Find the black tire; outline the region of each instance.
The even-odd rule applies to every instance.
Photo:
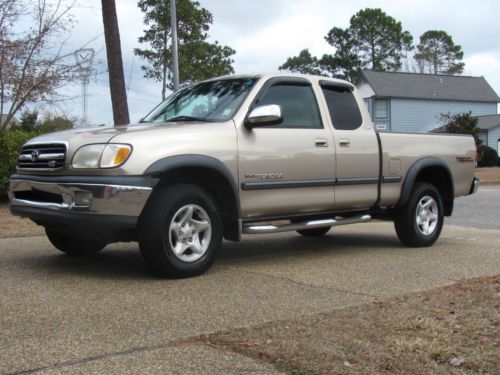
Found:
[[[94,254],[102,250],[107,244],[103,241],[92,239],[92,240],[87,238],[66,233],[57,232],[47,228],[45,228],[46,235],[54,247],[63,252],[71,256],[81,256]]]
[[[417,182],[414,187],[410,197],[406,205],[395,212],[394,224],[398,237],[402,243],[410,247],[424,247],[431,246],[438,239],[442,229],[444,218],[443,204],[440,194],[434,186],[428,183],[422,182]],[[437,215],[435,224],[429,225],[430,221],[427,221],[427,229],[421,220],[417,219],[417,210],[421,202],[426,203],[430,203],[433,210],[423,214],[427,217]],[[423,233],[430,228],[433,229],[430,233]],[[432,204],[431,200],[434,200],[435,204]]]
[[[147,266],[154,274],[165,277],[178,278],[196,276],[204,273],[212,264],[218,251],[221,247],[223,230],[221,218],[213,198],[202,189],[194,185],[181,184],[158,189],[151,198],[141,216],[139,226],[139,241],[140,249]],[[182,231],[183,236],[190,236],[181,226],[181,221],[176,223],[176,219],[183,214],[184,207],[194,207],[191,220],[182,221],[188,227],[199,231],[195,234],[198,245],[205,248],[200,254],[191,249],[195,248],[191,238],[184,238],[188,247],[175,255],[173,242],[182,246],[180,236]],[[210,229],[202,229],[189,225],[203,222]],[[171,227],[178,223],[179,236]],[[190,260],[186,258],[195,258],[200,255],[198,259]],[[196,215],[204,214],[203,219]]]
[[[297,233],[301,234],[302,236],[309,237],[320,237],[326,234],[331,228],[332,227],[319,227],[321,228],[317,228],[307,229],[297,230]]]

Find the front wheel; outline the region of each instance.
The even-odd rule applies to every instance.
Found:
[[[442,229],[444,220],[442,199],[438,191],[433,185],[423,182],[417,182],[407,203],[407,204],[396,212],[394,224],[398,237],[403,244],[412,247],[424,247],[432,245],[438,238]]]
[[[149,269],[160,276],[173,277],[188,277],[202,274],[209,268],[215,257],[216,252],[220,249],[222,241],[222,223],[215,203],[211,196],[199,187],[192,185],[181,184],[161,189],[156,192],[141,216],[139,232],[139,243],[141,252]]]
[[[95,254],[100,251],[106,246],[106,242],[96,239],[90,239],[82,236],[78,236],[66,233],[59,232],[46,228],[45,230],[48,238],[54,247],[63,252],[71,256],[79,256]]]

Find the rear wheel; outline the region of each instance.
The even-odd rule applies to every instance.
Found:
[[[149,269],[159,275],[169,277],[187,277],[199,275],[205,272],[213,262],[216,252],[220,249],[222,241],[222,223],[214,200],[202,189],[196,186],[183,184],[164,188],[156,192],[141,216],[139,232],[139,242],[141,252]]]
[[[67,254],[73,256],[80,256],[93,254],[99,252],[106,246],[106,242],[96,239],[88,239],[88,238],[71,234],[58,232],[47,228],[45,230],[48,238],[54,247]]]
[[[412,247],[423,247],[432,245],[438,238],[442,229],[444,220],[442,199],[436,188],[431,184],[418,181],[415,185],[412,193],[406,205],[396,212],[394,224],[398,237],[403,244]]]

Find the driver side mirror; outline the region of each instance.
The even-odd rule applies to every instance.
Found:
[[[281,107],[278,105],[272,104],[270,105],[266,105],[254,108],[250,113],[245,123],[245,125],[249,128],[260,126],[271,125],[275,125],[281,123],[283,120],[281,112]]]

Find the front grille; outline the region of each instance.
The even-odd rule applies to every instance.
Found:
[[[21,150],[18,161],[18,169],[53,170],[59,170],[65,168],[66,156],[66,144],[59,144],[53,143],[51,144],[33,144],[24,146]]]

